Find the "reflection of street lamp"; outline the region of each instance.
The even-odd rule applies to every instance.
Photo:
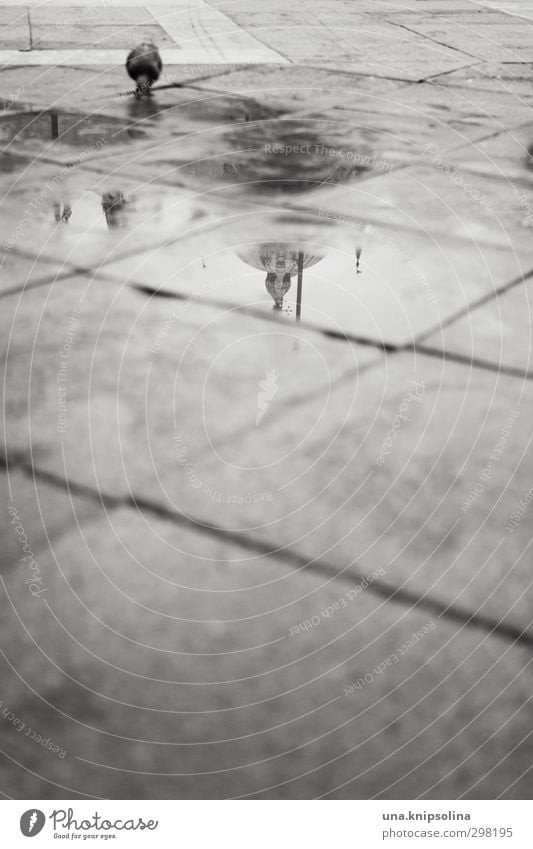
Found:
[[[54,111],[50,111],[51,127],[51,136],[52,140],[57,140],[59,136],[59,130],[58,113]]]
[[[297,290],[296,313],[296,320],[299,321],[301,316],[302,297],[303,279],[303,270],[304,264],[303,252],[299,250],[298,254],[297,267]]]

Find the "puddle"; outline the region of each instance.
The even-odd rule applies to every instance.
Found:
[[[0,118],[0,143],[7,145],[12,142],[17,144],[24,140],[57,141],[70,146],[89,147],[96,144],[120,144],[145,137],[145,132],[137,124],[133,126],[126,120],[98,114],[87,116],[51,110],[42,112],[9,113]]]
[[[251,194],[291,195],[319,188],[327,184],[336,184],[362,179],[373,170],[367,163],[372,160],[370,148],[366,145],[356,152],[327,144],[309,128],[289,117],[278,120],[265,121],[228,129],[221,141],[229,152],[224,155],[214,155],[183,166],[182,172],[206,183],[229,183],[240,186]]]
[[[25,139],[57,138],[69,144],[87,146],[100,140],[129,141],[128,150],[99,158],[100,151],[80,170],[76,163],[48,182],[35,203],[35,179],[30,175],[26,189],[17,183],[19,209],[4,234],[4,250],[34,253],[49,262],[70,263],[79,268],[101,267],[105,274],[132,286],[145,297],[159,296],[208,302],[213,308],[253,310],[273,321],[305,324],[336,335],[379,342],[405,343],[413,337],[413,330],[438,324],[435,292],[442,276],[448,274],[438,249],[428,237],[403,234],[371,222],[376,206],[365,189],[357,187],[373,172],[374,152],[365,140],[357,150],[333,144],[313,133],[313,123],[294,117],[237,122],[195,133],[181,142],[160,131],[154,136],[154,113],[163,105],[152,99],[146,104],[128,103],[132,121],[98,115],[89,117],[53,112],[5,116],[0,122],[0,137],[4,141],[19,132],[22,151]],[[334,217],[327,212],[347,186],[353,194],[353,215]],[[39,174],[44,164],[35,162],[32,175]],[[145,144],[153,138],[160,143],[152,148]],[[172,120],[162,112],[161,122]]]

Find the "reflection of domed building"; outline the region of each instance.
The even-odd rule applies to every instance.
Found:
[[[266,272],[265,286],[274,301],[274,308],[281,310],[283,306],[283,300],[291,285],[291,278],[298,274],[299,256],[301,263],[301,270],[317,263],[325,256],[301,249],[305,246],[276,242],[263,244],[251,247],[245,251],[238,252],[238,256],[249,265]]]

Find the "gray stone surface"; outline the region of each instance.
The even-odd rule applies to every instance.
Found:
[[[114,26],[104,25],[93,25],[94,20],[89,19],[90,23],[73,23],[66,26],[44,24],[39,23],[32,26],[33,50],[62,50],[72,47],[78,47],[87,48],[88,44],[93,49],[115,49],[122,48],[127,51],[133,44],[142,43],[143,39],[147,39],[164,47],[172,45],[173,41],[162,28],[156,25],[140,24]]]
[[[42,5],[29,7],[29,15],[32,25],[63,26],[108,26],[109,18],[104,4],[86,5],[77,6],[74,2],[71,6],[60,6]],[[135,26],[144,25],[156,25],[154,18],[148,9],[141,5],[134,4],[130,6],[124,5],[113,5],[112,18],[114,26],[129,27],[135,22]]]
[[[0,38],[3,49],[22,50],[26,50],[30,48],[30,32],[27,20],[18,20],[7,25],[0,25]]]
[[[436,349],[493,364],[495,368],[510,367],[531,375],[533,362],[531,331],[532,327],[532,288],[529,278],[524,285],[517,285],[501,296],[490,300],[427,339],[426,343]]]
[[[176,506],[209,523],[246,532],[276,550],[286,546],[303,558],[323,560],[330,565],[332,575],[353,565],[365,573],[381,564],[386,570],[385,585],[424,594],[473,613],[477,610],[525,627],[530,623],[531,592],[526,550],[530,532],[527,518],[512,534],[505,529],[531,482],[528,459],[530,454],[531,384],[421,355],[400,356],[377,364],[354,381],[342,384],[328,402],[330,427],[320,421],[317,401],[302,405],[296,420],[289,409],[272,405],[272,417],[265,417],[260,430],[251,426],[239,442],[216,442],[218,404],[202,401],[209,414],[205,428],[213,434],[213,448],[203,456],[188,446],[188,458],[198,479],[223,493],[219,504],[194,485],[181,463],[179,477],[159,463],[158,475],[162,491],[170,493]],[[269,491],[274,499],[266,503],[239,503],[230,496]],[[514,409],[519,415],[495,454],[501,433]],[[413,381],[424,384],[421,403],[416,403],[409,394]],[[394,420],[399,413],[410,420]],[[468,498],[478,484],[479,492]]]
[[[466,146],[450,153],[448,160],[450,164],[470,173],[496,176],[514,183],[516,201],[520,205],[523,196],[522,206],[527,217],[527,203],[533,201],[531,189],[533,178],[533,158],[530,152],[533,146],[533,122],[524,122],[519,126],[503,130],[492,136],[477,143],[475,154]],[[531,116],[529,110],[524,108],[523,113],[524,119]]]
[[[8,755],[27,768],[23,776],[14,768],[3,787],[21,787],[27,795],[133,798],[151,795],[161,798],[267,797],[286,798],[380,796],[384,798],[451,795],[458,784],[468,799],[501,794],[520,799],[527,789],[518,779],[527,766],[527,750],[519,748],[509,767],[497,762],[527,734],[528,654],[473,631],[460,630],[421,611],[408,613],[401,605],[383,606],[368,590],[329,617],[319,613],[342,598],[351,586],[323,582],[316,574],[294,573],[279,559],[257,560],[235,546],[225,546],[222,564],[220,543],[167,522],[119,511],[83,523],[53,542],[53,557],[43,555],[39,561],[47,586],[46,600],[30,597],[15,570],[4,581],[7,614],[1,628],[9,631],[6,660],[16,664],[16,677],[3,660],[3,679],[21,720],[66,750],[64,758],[46,752],[4,723],[1,736]],[[293,626],[317,615],[321,623],[290,637]],[[345,690],[365,674],[370,683],[346,695]],[[371,670],[391,659],[383,674]],[[407,642],[416,630],[422,633],[409,648]]]
[[[327,400],[337,379],[346,379],[380,356],[374,348],[362,348],[316,336],[302,329],[247,317],[245,327],[236,312],[147,297],[108,279],[66,279],[33,291],[30,298],[5,298],[2,319],[4,334],[12,337],[6,363],[6,444],[8,456],[20,457],[47,470],[114,495],[125,496],[143,480],[146,494],[159,491],[157,466],[167,463],[178,483],[176,436],[182,436],[186,453],[209,452],[210,439],[232,438],[255,422],[258,385],[272,369],[281,372],[290,360],[295,371],[279,388],[279,397],[290,406],[311,395],[314,409],[326,416]],[[217,435],[205,431],[201,397],[207,391],[209,404],[213,404],[212,389],[222,403],[245,406],[246,420],[240,423],[226,413],[217,417]],[[61,402],[69,408],[62,417]]]
[[[479,62],[472,65],[447,74],[437,75],[433,81],[445,87],[456,87],[506,93],[509,98],[518,98],[526,104],[531,98],[530,75],[529,63],[525,62],[511,62]]]
[[[533,58],[532,38],[533,33],[532,24],[523,20],[497,24],[497,36],[490,23],[480,27],[477,16],[469,19],[449,19],[445,17],[421,20],[418,14],[401,17],[396,16],[394,20],[414,32],[424,36],[438,44],[452,48],[477,59],[506,62],[530,62]]]
[[[2,702],[22,724],[59,747],[55,754],[2,719],[0,790],[12,798],[325,798],[522,799],[530,797],[531,589],[531,295],[530,45],[527,1],[474,4],[463,0],[344,0],[304,3],[212,2],[198,19],[185,6],[151,7],[168,40],[145,8],[116,7],[33,6],[31,51],[26,7],[0,8],[0,28],[5,29],[0,162],[0,320],[3,399],[1,469],[3,492],[0,629]],[[151,34],[162,44],[165,72],[153,97],[134,101],[119,52]],[[278,314],[265,287],[266,265],[302,248],[306,257],[301,324],[295,321],[295,275]],[[184,10],[184,52],[206,60],[179,66],[177,21]],[[246,51],[275,64],[242,67]]]
[[[224,12],[233,20],[270,46],[292,60],[320,67],[397,79],[418,80],[439,72],[449,71],[469,63],[470,57],[441,45],[435,44],[417,34],[383,21],[379,16],[367,17],[360,14],[366,10],[357,5],[336,7],[335,23],[326,23],[322,6],[316,3],[306,5],[306,20],[302,21],[300,7],[278,9],[272,6],[261,8],[238,3],[224,8]]]

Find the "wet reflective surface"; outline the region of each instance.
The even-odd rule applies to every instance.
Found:
[[[5,177],[15,226],[4,225],[4,250],[87,268],[95,262],[112,277],[153,295],[201,300],[277,313],[280,321],[300,321],[324,331],[385,347],[411,344],[418,335],[429,335],[466,308],[472,290],[478,298],[507,277],[520,274],[521,244],[509,251],[507,236],[478,204],[472,220],[456,222],[447,201],[435,203],[432,189],[405,180],[402,166],[385,158],[369,144],[367,128],[351,134],[349,149],[317,136],[317,121],[296,119],[247,99],[188,91],[177,107],[167,104],[173,92],[165,89],[142,101],[122,96],[119,108],[130,117],[86,116],[58,112],[6,114],[2,119],[6,156],[24,156],[24,145],[31,140],[25,167],[15,181]],[[466,228],[480,234],[480,241],[458,243]],[[464,195],[449,179],[445,188]],[[68,152],[69,146],[79,150],[75,159]]]
[[[39,759],[35,745],[4,724],[2,746],[29,770],[14,780],[14,796],[59,795],[180,798],[246,796],[430,797],[523,794],[530,758],[522,743],[525,726],[510,720],[530,696],[527,668],[531,649],[527,519],[516,508],[530,484],[532,375],[529,271],[533,266],[530,215],[533,183],[523,154],[533,137],[529,126],[500,138],[486,113],[444,87],[369,77],[361,83],[342,69],[332,82],[324,68],[243,69],[230,84],[227,70],[205,83],[160,88],[141,101],[122,92],[120,73],[86,87],[83,102],[36,109],[31,100],[12,102],[0,118],[2,148],[0,306],[4,386],[1,455],[15,514],[3,515],[8,546],[2,576],[7,591],[4,672],[21,718],[61,745],[65,758]],[[31,544],[36,566],[22,562],[16,520]],[[494,177],[494,164],[520,182]]]

